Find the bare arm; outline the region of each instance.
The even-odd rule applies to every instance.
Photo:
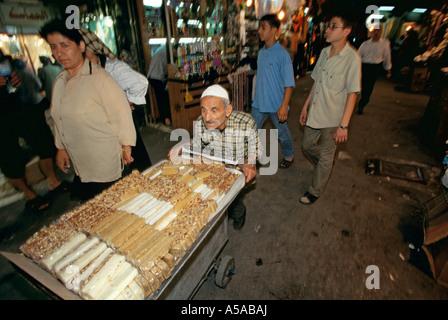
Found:
[[[288,116],[288,108],[289,102],[293,92],[293,87],[286,87],[285,90],[283,100],[281,105],[277,112],[278,118],[279,118],[279,122],[283,122],[287,120]]]
[[[334,139],[336,144],[339,143],[346,142],[348,137],[348,129],[342,129],[340,126],[348,127],[352,113],[354,109],[357,97],[357,93],[349,93],[347,96],[347,100],[345,106],[343,115],[341,120],[340,125],[336,130],[335,134],[334,135]]]
[[[302,126],[305,126],[307,119],[309,106],[311,101],[312,91],[313,91],[314,83],[304,104],[301,112],[299,121]]]

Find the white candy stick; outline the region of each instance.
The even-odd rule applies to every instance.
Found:
[[[98,257],[107,249],[107,245],[103,242],[100,242],[93,248],[84,254],[74,261],[69,265],[62,269],[57,276],[66,286],[70,286],[74,289],[73,285],[74,280],[77,276],[79,282],[80,274],[81,270],[85,268],[89,263]]]
[[[111,300],[118,296],[133,280],[138,274],[137,269],[130,264],[126,262],[126,266],[118,273],[117,277],[113,279],[108,287],[102,293],[98,298],[100,300]]]
[[[80,245],[76,250],[69,254],[68,254],[61,259],[56,263],[54,264],[53,269],[54,272],[57,273],[63,268],[67,266],[70,262],[71,263],[80,256],[84,254],[86,251],[90,249],[99,242],[98,238],[94,237],[94,238],[89,239]]]
[[[148,208],[149,208],[153,205],[158,201],[156,198],[153,198],[143,206],[141,207],[135,212],[134,213],[140,217],[146,212],[147,212]]]
[[[48,257],[42,261],[42,263],[48,270],[52,270],[53,265],[66,255],[70,251],[78,246],[87,239],[86,235],[82,233],[79,233],[76,235],[66,243],[60,248],[54,252]]]
[[[121,270],[125,265],[125,257],[119,254],[114,254],[96,274],[90,280],[81,290],[81,296],[82,296],[88,299],[94,300],[98,298],[104,288],[109,284],[111,280],[115,278],[116,276]]]
[[[84,281],[89,278],[90,275],[96,270],[106,258],[110,256],[113,251],[111,248],[106,248],[88,267],[87,269],[82,272],[79,278],[80,284],[83,284]]]
[[[128,203],[118,208],[119,209],[125,211],[126,211],[130,208],[131,208],[142,200],[145,196],[145,194],[143,193],[141,194],[138,195],[138,196]]]
[[[147,222],[151,225],[152,225],[158,221],[168,210],[173,207],[172,204],[168,203],[164,202],[166,203],[162,203],[162,204],[157,210],[149,219],[151,221]]]

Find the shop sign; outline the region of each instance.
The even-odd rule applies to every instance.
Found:
[[[52,19],[50,9],[38,4],[34,5],[17,3],[2,3],[0,6],[0,15],[2,22],[2,24],[6,25],[23,26],[40,26],[46,22]]]

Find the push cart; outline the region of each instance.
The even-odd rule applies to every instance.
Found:
[[[220,254],[226,245],[229,239],[228,230],[228,207],[235,199],[244,186],[245,182],[244,176],[239,170],[227,168],[230,171],[240,175],[224,198],[218,202],[218,208],[215,214],[210,217],[209,221],[202,231],[200,235],[192,245],[173,270],[170,278],[165,281],[158,290],[153,295],[150,299],[183,300],[193,298],[203,282],[207,279],[211,272],[215,271],[215,283],[218,287],[225,288],[232,278],[235,268],[235,261],[234,257],[228,255],[220,257]]]
[[[229,239],[228,230],[228,214],[227,210],[229,206],[244,186],[245,182],[244,175],[236,169],[229,169],[240,175],[225,196],[219,201],[217,210],[209,219],[208,223],[186,253],[172,270],[170,277],[163,282],[158,290],[146,299],[159,300],[163,299],[170,300],[184,300],[193,298],[202,284],[208,277],[212,271],[216,271],[215,284],[224,289],[231,279],[235,268],[235,259],[230,256],[219,256]],[[80,297],[69,290],[60,282],[36,264],[30,259],[19,253],[1,252],[10,262],[29,278],[36,282],[36,287],[42,287],[54,297],[65,299],[80,299]]]
[[[228,241],[228,233],[227,210],[223,210],[217,214],[206,227],[187,253],[173,270],[170,278],[165,281],[151,299],[170,299],[181,300],[190,299],[194,296],[201,285],[208,277],[211,272],[216,270],[215,283],[220,287],[225,288],[232,277],[235,266],[234,258],[229,256],[218,258]]]

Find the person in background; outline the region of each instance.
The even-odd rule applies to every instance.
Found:
[[[44,98],[41,93],[42,83],[38,77],[31,70],[26,67],[26,63],[19,59],[13,59],[13,66],[18,74],[22,81],[22,85],[18,88],[18,92],[22,101],[24,104],[36,106],[40,104]]]
[[[414,67],[414,58],[421,53],[421,50],[417,31],[411,28],[407,32],[402,44],[399,49],[394,59],[394,80],[404,85],[404,86],[398,88],[406,90],[410,90],[413,75]]]
[[[158,49],[152,57],[148,71],[147,77],[149,81],[155,92],[157,102],[158,106],[159,114],[161,120],[165,125],[170,126],[171,124],[171,112],[170,108],[169,95],[167,89],[167,53],[166,48],[167,47],[163,46]]]
[[[58,76],[54,84],[50,112],[54,121],[55,143],[57,148],[56,163],[63,172],[67,172],[72,163],[75,173],[71,194],[72,199],[84,201],[90,199],[104,190],[121,178],[124,166],[133,162],[131,154],[136,141],[136,133],[129,104],[124,92],[116,80],[104,69],[85,58],[86,45],[80,32],[75,29],[67,29],[64,20],[53,20],[43,26],[40,32],[42,37],[47,41],[56,60],[65,68]]]
[[[56,151],[53,141],[53,137],[49,128],[44,119],[42,110],[30,104],[25,104],[21,99],[19,90],[23,83],[18,72],[13,71],[10,77],[4,76],[0,76],[0,168],[7,179],[12,186],[23,194],[26,202],[25,207],[28,211],[39,212],[49,207],[51,203],[51,197],[63,192],[68,192],[70,189],[70,184],[60,179],[55,170],[54,162],[54,158]],[[39,167],[46,180],[50,197],[38,195],[31,187],[25,175],[25,169],[26,165],[21,147],[19,144],[19,137],[22,137],[31,148],[33,153],[39,156]],[[8,61],[13,66],[11,58],[1,53],[0,62]],[[8,92],[7,88],[8,82],[14,87],[18,89],[14,92]]]
[[[114,79],[118,82],[125,93],[134,116],[135,108],[138,107],[144,108],[146,101],[145,96],[147,92],[148,84],[146,77],[132,69],[129,65],[122,61],[117,59],[111,59],[103,54],[99,53],[92,53],[96,49],[88,47],[86,51],[86,57],[95,64],[99,64],[107,71],[111,74]],[[134,160],[130,166],[129,170],[125,174],[129,173],[135,168],[141,172],[150,167],[151,163],[149,156],[139,131],[139,126],[135,117],[133,117],[134,124],[136,132],[136,146],[132,150],[132,156]]]
[[[305,58],[305,46],[307,30],[307,20],[304,16],[303,7],[297,12],[293,13],[291,19],[291,26],[290,30],[292,34],[291,37],[291,55],[293,63],[294,76],[297,80],[303,73],[303,62]]]
[[[391,61],[391,50],[389,40],[382,38],[382,27],[377,28],[370,31],[370,39],[362,43],[358,50],[362,60],[362,83],[361,98],[358,104],[358,114],[363,114],[363,110],[370,100],[371,95],[375,84],[383,69],[386,71],[387,79],[390,79],[392,66]]]
[[[50,58],[43,56],[39,56],[40,62],[44,65],[38,69],[38,76],[42,84],[42,88],[45,93],[45,97],[47,104],[47,109],[50,105],[51,101],[52,90],[53,84],[58,74],[61,72],[62,68],[58,65],[52,64]]]
[[[276,38],[280,28],[280,22],[275,14],[264,15],[260,20],[260,26],[258,31],[260,38],[265,44],[258,53],[256,86],[255,93],[251,114],[260,130],[268,116],[271,118],[274,126],[278,131],[278,137],[280,141],[283,154],[283,159],[280,163],[279,168],[284,169],[289,168],[293,162],[294,156],[294,146],[290,132],[286,122],[288,117],[289,107],[289,102],[295,86],[295,82],[292,62],[288,51],[280,45]]]
[[[315,166],[312,182],[308,189],[300,199],[300,204],[313,204],[321,195],[328,181],[332,170],[337,144],[346,142],[348,137],[348,126],[361,85],[361,59],[355,48],[353,48],[347,40],[353,29],[353,25],[350,18],[344,13],[334,13],[329,22],[325,35],[326,39],[331,45],[323,49],[314,69],[311,75],[314,83],[300,114],[300,124],[305,127],[302,139],[302,149]]]

